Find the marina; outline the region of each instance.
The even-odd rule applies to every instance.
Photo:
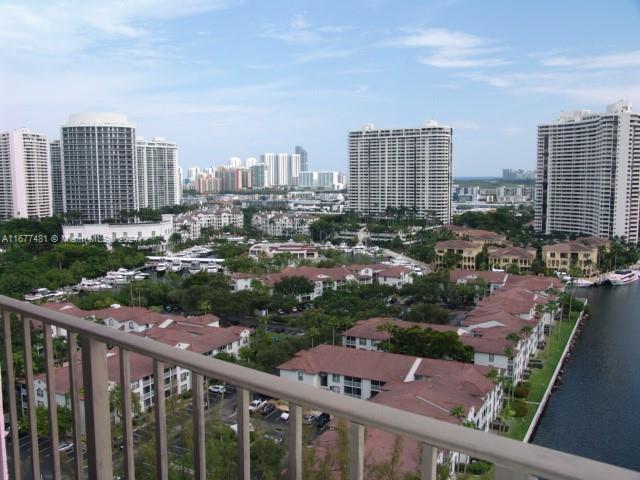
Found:
[[[633,469],[640,470],[640,443],[637,438],[640,427],[640,418],[635,411],[640,403],[640,377],[637,372],[640,361],[640,351],[637,347],[640,337],[640,326],[637,313],[640,309],[640,283],[636,282],[625,286],[604,286],[600,288],[576,290],[576,295],[587,298],[592,310],[590,318],[585,322],[561,371],[561,383],[556,382],[556,387],[545,408],[532,439],[532,443]]]

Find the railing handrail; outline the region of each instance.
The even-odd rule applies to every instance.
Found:
[[[415,439],[420,442],[440,448],[461,452],[516,470],[524,470],[531,474],[546,478],[580,480],[610,478],[621,480],[640,480],[640,473],[578,456],[489,434],[386,406],[352,398],[216,359],[127,333],[99,324],[0,295],[0,308],[34,320],[61,327],[67,330],[156,359],[170,365],[178,365],[206,377],[216,378],[241,387],[322,411],[353,421],[359,424]]]

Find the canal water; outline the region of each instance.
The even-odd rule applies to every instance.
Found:
[[[588,298],[592,311],[592,316],[585,324],[565,367],[562,385],[551,396],[532,441],[536,444],[640,471],[640,283],[626,286],[577,289],[576,295]]]

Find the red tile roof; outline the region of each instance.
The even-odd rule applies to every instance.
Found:
[[[358,321],[353,327],[345,331],[344,335],[349,336],[372,339],[377,341],[389,339],[389,333],[378,330],[381,326],[388,323],[395,326],[402,328],[420,327],[425,329],[430,328],[437,331],[446,331],[457,332],[458,328],[454,326],[413,322],[405,321],[387,317],[376,317],[365,320]]]
[[[377,351],[368,351],[329,345],[320,345],[312,349],[298,352],[293,358],[278,366],[279,370],[300,371],[311,374],[316,374],[322,372],[334,373],[347,376],[377,380],[385,382],[393,382],[404,381],[412,366],[416,362],[417,357]]]
[[[487,284],[504,284],[508,276],[509,275],[505,272],[484,271],[455,269],[451,271],[449,275],[450,281],[455,282],[462,280],[469,282],[481,277]]]

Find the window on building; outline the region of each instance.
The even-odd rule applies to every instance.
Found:
[[[304,377],[304,373],[302,371],[298,371],[297,373],[298,379],[299,381],[303,381]]]
[[[490,354],[488,355],[489,359],[489,362],[493,362],[494,360],[494,354]]]
[[[36,392],[38,397],[42,397],[44,396],[44,392],[42,388],[38,388]]]
[[[371,392],[371,397],[373,397],[379,393],[381,391],[382,387],[385,383],[385,382],[375,380],[371,380],[371,384],[370,388]]]
[[[367,339],[365,338],[359,338],[358,343],[362,346],[366,346],[367,342]]]
[[[338,374],[332,374],[332,382],[336,383],[340,383],[340,375]]]

